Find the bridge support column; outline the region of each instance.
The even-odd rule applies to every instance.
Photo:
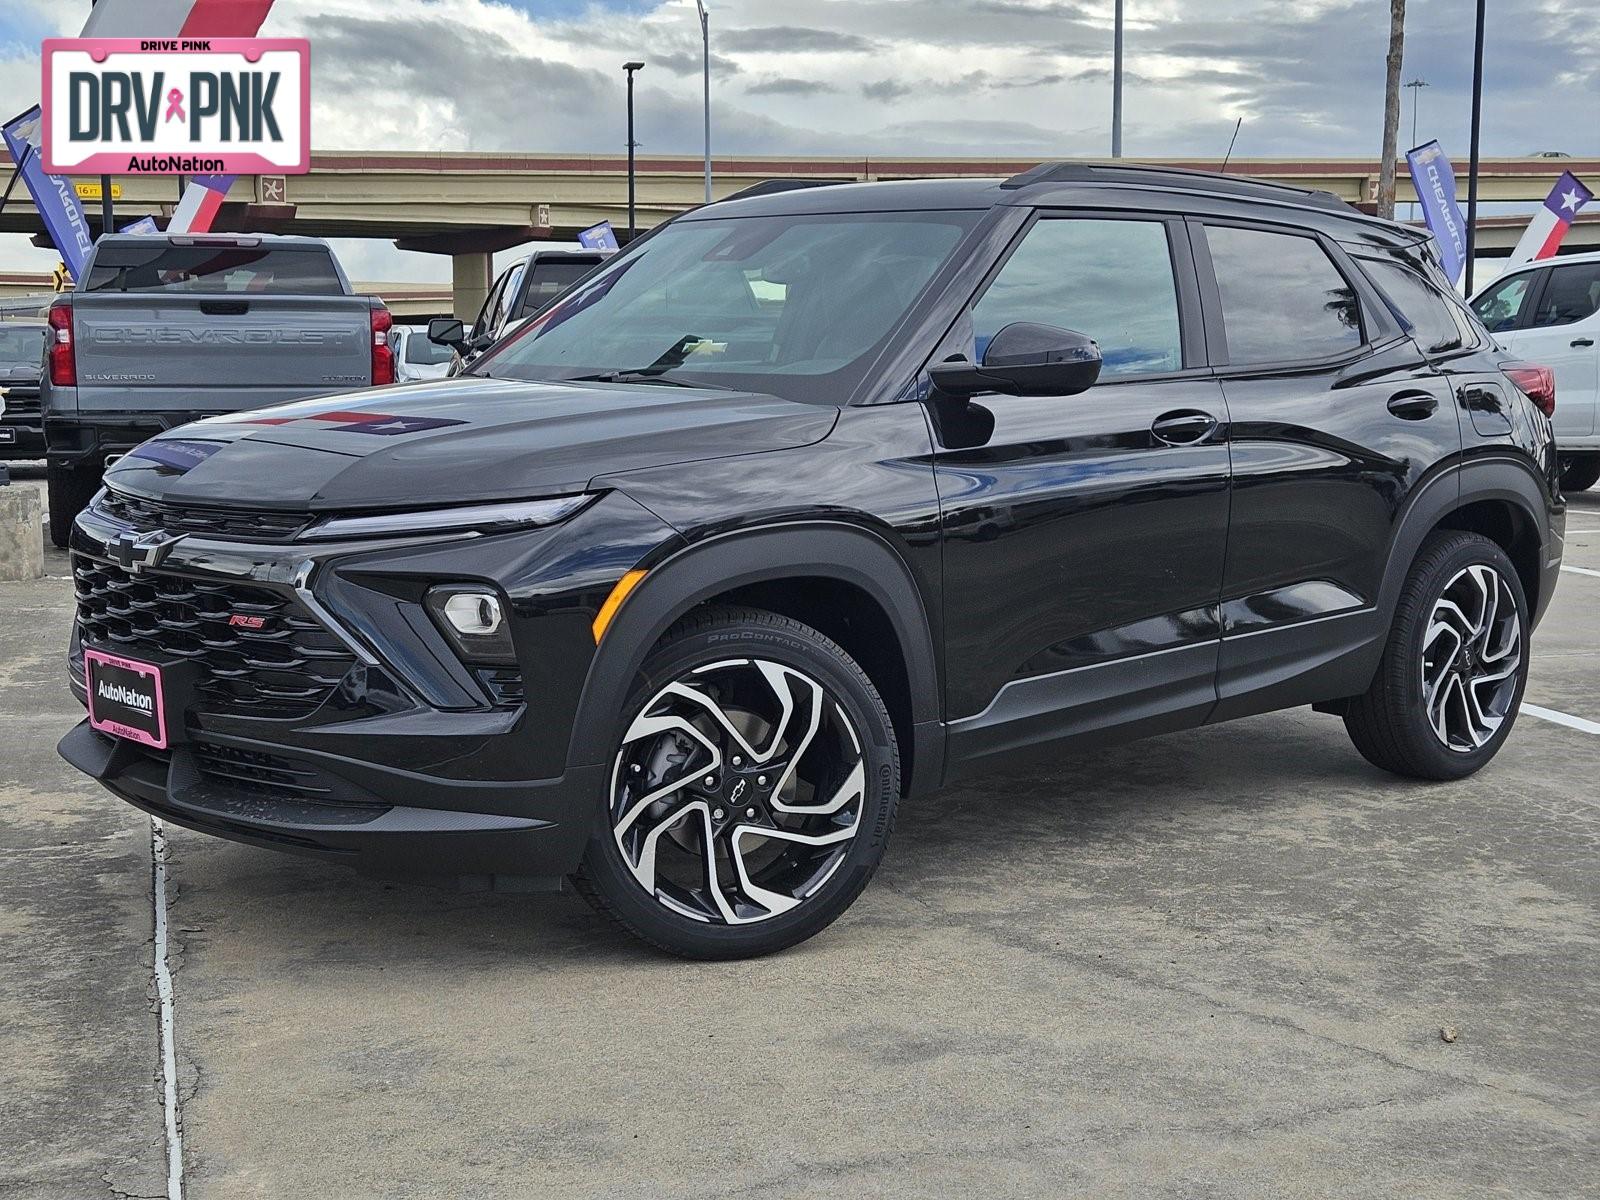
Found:
[[[492,281],[492,255],[487,252],[454,253],[452,260],[453,312],[456,317],[469,323],[476,317],[487,297]]]

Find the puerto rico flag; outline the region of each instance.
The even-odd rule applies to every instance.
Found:
[[[1528,261],[1544,259],[1554,256],[1562,240],[1579,212],[1594,196],[1593,192],[1569,172],[1565,172],[1535,214],[1509,258],[1508,269]]]

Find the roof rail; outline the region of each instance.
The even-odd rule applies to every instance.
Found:
[[[1318,207],[1350,212],[1358,211],[1331,192],[1302,188],[1280,182],[1227,175],[1191,169],[1146,164],[1057,161],[1044,163],[1003,181],[1001,188],[1018,189],[1042,183],[1099,182],[1156,183],[1159,177],[1168,177],[1172,184],[1198,191],[1238,195],[1257,195],[1278,193],[1280,198]]]
[[[780,178],[773,178],[758,182],[720,199],[713,203],[750,198],[818,187],[835,186],[856,181],[843,179]]]

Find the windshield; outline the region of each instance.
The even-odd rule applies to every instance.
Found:
[[[557,260],[536,260],[528,272],[528,281],[518,316],[530,314],[557,298],[597,265],[602,260],[597,256],[587,261]]]
[[[0,364],[21,364],[42,365],[45,337],[45,329],[35,326],[8,326],[0,325]]]
[[[883,342],[982,213],[974,212],[914,212],[733,218],[682,221],[669,226],[611,264],[479,360],[475,374],[538,380],[628,376],[766,392],[789,398],[827,403],[845,403],[871,364]]]
[[[403,360],[410,365],[438,365],[450,362],[454,352],[451,347],[429,341],[424,330],[416,329],[409,332],[404,339],[404,351]]]

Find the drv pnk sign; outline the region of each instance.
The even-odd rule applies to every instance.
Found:
[[[303,174],[310,168],[309,42],[305,39],[46,39],[43,44],[43,166],[52,174]]]

